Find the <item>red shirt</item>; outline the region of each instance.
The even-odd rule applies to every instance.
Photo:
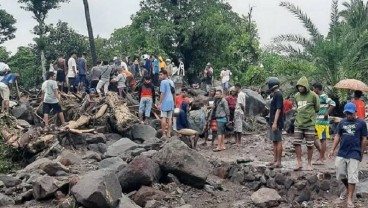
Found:
[[[286,99],[283,101],[283,111],[286,116],[286,113],[293,108],[293,105],[291,101]]]
[[[181,96],[183,95],[178,95],[177,97],[176,95],[175,102],[176,105],[175,106],[176,108],[180,108],[182,104],[183,101],[187,102],[189,105],[190,101],[189,98],[185,97],[185,98]]]
[[[356,106],[357,111],[356,116],[361,119],[365,120],[365,105],[364,101],[360,100],[354,100],[354,103]]]

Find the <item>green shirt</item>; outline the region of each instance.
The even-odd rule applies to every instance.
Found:
[[[329,118],[325,119],[324,116],[327,112],[328,114],[328,110],[330,106],[336,106],[336,103],[330,98],[329,98],[327,94],[324,93],[319,96],[320,104],[320,109],[317,115],[316,125],[328,125],[329,123]]]

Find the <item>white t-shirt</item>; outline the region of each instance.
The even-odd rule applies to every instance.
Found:
[[[121,63],[121,67],[127,70],[128,70],[128,68],[127,64],[123,61]]]
[[[246,96],[244,92],[240,91],[238,94],[236,106],[235,110],[238,111],[239,111],[243,114],[244,113],[242,109],[240,104],[243,104],[244,108],[246,104]]]
[[[75,67],[75,71],[77,71],[77,69],[76,60],[72,57],[70,57],[68,61],[68,78],[75,78],[76,76],[75,72],[74,74],[73,66]]]
[[[225,83],[230,81],[230,77],[232,74],[230,70],[222,70],[220,75],[222,78],[222,83]]]
[[[1,72],[5,71],[9,71],[10,69],[8,65],[3,62],[0,62],[0,70]]]
[[[43,102],[52,104],[57,103],[58,103],[58,100],[56,96],[55,95],[54,90],[56,90],[58,89],[57,82],[53,80],[46,80],[42,85],[42,90],[44,93],[44,98]]]

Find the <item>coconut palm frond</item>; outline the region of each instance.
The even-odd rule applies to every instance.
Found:
[[[297,56],[302,54],[302,51],[300,49],[296,48],[290,44],[284,45],[286,44],[277,44],[272,46],[273,51],[275,51],[281,54],[285,54],[291,56]]]
[[[331,23],[330,21],[330,31],[331,31],[337,26],[339,19],[338,1],[339,0],[334,0],[332,3],[330,19]]]
[[[319,39],[322,37],[323,37],[311,20],[300,8],[289,2],[281,2],[280,5],[281,7],[285,7],[286,8],[292,13],[303,23],[305,27],[313,38],[315,39]]]
[[[304,37],[300,35],[291,34],[287,34],[285,35],[280,35],[272,40],[274,41],[272,42],[276,43],[289,42],[293,42],[300,45],[304,47],[304,48],[309,47],[312,45],[311,41]]]

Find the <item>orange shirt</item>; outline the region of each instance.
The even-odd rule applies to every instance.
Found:
[[[189,104],[190,101],[189,98],[185,97],[184,99],[182,96],[183,95],[179,95],[177,96],[176,96],[175,100],[176,108],[180,108],[182,104],[183,101],[187,102]]]
[[[128,70],[124,70],[123,73],[124,73],[126,77],[133,77],[133,74]]]
[[[358,118],[365,120],[365,105],[364,101],[360,100],[354,100],[354,104],[355,104],[357,109],[357,113],[356,114]]]

